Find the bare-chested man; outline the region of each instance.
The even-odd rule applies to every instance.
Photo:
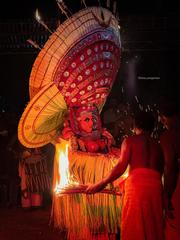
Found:
[[[122,175],[129,164],[129,176],[126,180],[125,187],[125,192],[122,212],[121,227],[121,240],[163,240],[163,219],[162,196],[162,184],[161,177],[163,169],[163,159],[161,149],[158,143],[151,138],[150,134],[154,127],[154,117],[149,113],[141,112],[134,117],[134,130],[135,136],[129,137],[122,142],[121,153],[119,161],[108,176],[98,183],[93,185],[88,185],[86,192],[89,193],[95,193],[103,189],[108,183],[113,181]]]
[[[170,103],[165,103],[161,106],[160,111],[161,122],[163,123],[167,130],[161,135],[160,142],[163,150],[165,162],[164,181],[165,197],[166,219],[166,240],[180,240],[180,179],[179,175],[180,163],[180,120],[177,114],[179,110],[178,105],[172,102]]]

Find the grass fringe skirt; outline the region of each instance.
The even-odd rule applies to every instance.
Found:
[[[106,240],[110,239],[114,239],[120,227],[120,217],[122,202],[122,197],[118,195],[102,193],[98,193],[91,195],[87,195],[82,193],[68,194],[59,194],[53,193],[53,200],[51,216],[51,223],[53,226],[61,231],[67,231],[67,239],[75,240],[95,240],[102,239]],[[74,181],[80,184],[96,183],[105,177],[117,162],[118,160],[117,156],[109,154],[95,154],[84,152],[68,150],[68,154],[70,175]],[[63,144],[61,143],[56,145],[56,151],[54,163],[54,188],[60,179],[59,170],[59,149],[63,149]],[[113,189],[116,182],[108,185],[107,189]]]

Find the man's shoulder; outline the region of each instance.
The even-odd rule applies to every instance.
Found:
[[[141,138],[143,138],[139,135],[131,135],[133,136],[129,136],[126,138],[130,141],[135,141]]]
[[[127,142],[130,143],[138,143],[136,144],[144,143],[145,142],[145,138],[141,137],[143,136],[136,135],[132,135],[134,136],[130,136],[127,138]],[[150,138],[147,139],[151,142],[151,144],[157,145],[158,147],[159,144],[157,140],[150,137]]]
[[[129,136],[126,138],[125,139],[127,144],[129,144],[135,141],[136,141],[137,137],[136,135],[132,135],[134,136]]]

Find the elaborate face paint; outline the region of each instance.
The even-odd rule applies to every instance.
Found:
[[[70,125],[74,133],[80,136],[92,138],[98,138],[99,135],[100,137],[101,129],[101,122],[99,112],[96,106],[94,105],[83,105],[85,106],[75,107],[70,108]]]
[[[85,113],[81,116],[78,118],[79,126],[80,130],[85,131],[83,132],[91,133],[93,130],[93,123],[94,125],[92,113],[86,112],[88,113]]]

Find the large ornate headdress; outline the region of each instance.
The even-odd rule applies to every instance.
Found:
[[[57,135],[59,130],[62,128],[65,116],[69,108],[75,106],[79,106],[89,104],[95,104],[101,112],[106,101],[107,97],[110,92],[118,71],[120,63],[121,47],[120,36],[118,26],[118,22],[114,15],[107,9],[100,7],[88,7],[74,14],[58,27],[45,44],[43,48],[40,52],[35,61],[31,72],[29,84],[30,100],[20,120],[18,130],[18,137],[22,144],[30,148],[42,146],[52,141]]]

